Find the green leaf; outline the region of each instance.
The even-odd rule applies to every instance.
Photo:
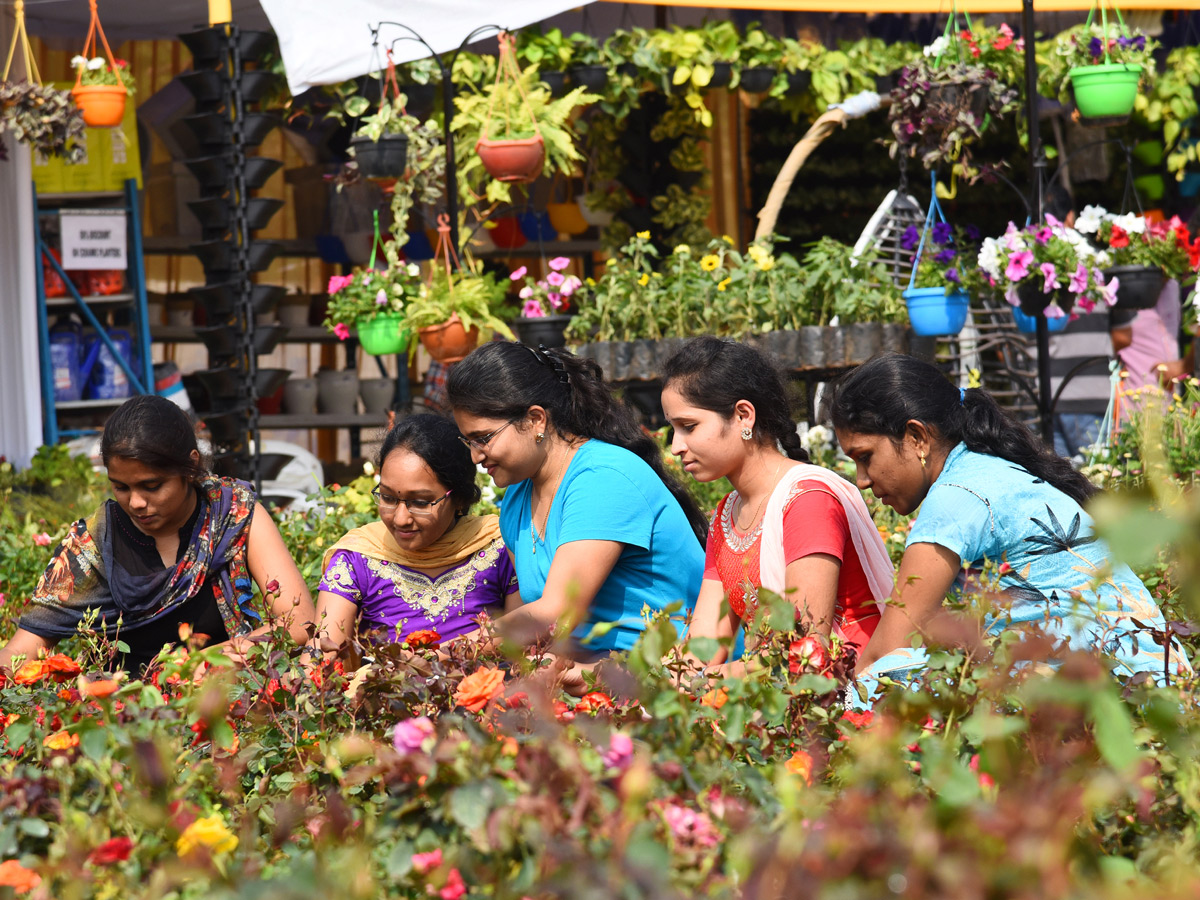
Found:
[[[494,790],[488,782],[467,784],[452,791],[449,798],[450,815],[463,827],[470,830],[480,828],[486,820]]]
[[[39,838],[44,838],[49,836],[50,830],[48,824],[40,819],[32,818],[23,818],[20,823],[20,830],[24,833],[32,837]]]
[[[1091,697],[1090,714],[1098,749],[1106,761],[1118,770],[1126,770],[1139,759],[1140,753],[1133,739],[1133,723],[1127,707],[1110,690],[1104,689]]]
[[[711,660],[716,654],[720,648],[721,644],[717,639],[711,638],[697,637],[688,641],[686,649],[700,659],[705,660]]]
[[[975,712],[961,723],[963,735],[972,743],[978,745],[988,740],[1004,738],[1025,731],[1028,723],[1023,719],[1012,716],[1002,716],[978,707]]]
[[[414,852],[414,846],[408,841],[401,840],[396,843],[388,857],[385,864],[387,872],[389,878],[394,880],[402,878],[410,872],[413,866],[412,859]]]
[[[366,112],[370,104],[366,97],[360,95],[352,97],[346,101],[345,106],[346,114],[354,118],[360,117]]]
[[[80,734],[80,746],[87,757],[98,762],[104,759],[108,751],[108,732],[101,728],[92,728]]]

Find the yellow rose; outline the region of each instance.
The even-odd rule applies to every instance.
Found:
[[[238,839],[226,826],[219,813],[206,817],[197,819],[189,825],[176,841],[176,851],[181,856],[186,856],[203,847],[215,854],[233,851],[238,845]]]

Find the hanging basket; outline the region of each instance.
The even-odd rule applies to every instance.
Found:
[[[433,360],[443,364],[458,362],[465,358],[477,346],[479,339],[479,329],[474,326],[467,331],[457,314],[453,314],[450,319],[443,323],[418,329],[418,336],[421,343]]]
[[[1037,316],[1025,313],[1019,306],[1012,306],[1012,311],[1017,330],[1023,334],[1036,334]],[[1049,333],[1058,333],[1065,329],[1070,320],[1069,315],[1046,318]]]
[[[566,202],[552,202],[547,204],[547,209],[552,225],[556,232],[571,235],[577,235],[587,231],[589,224],[582,212],[579,203],[574,201]]]
[[[763,66],[743,69],[740,74],[739,88],[746,93],[755,94],[766,93],[772,86],[777,74],[777,69]]]
[[[964,327],[969,307],[968,295],[960,290],[947,294],[942,287],[926,288],[908,288],[901,293],[906,302],[912,331],[919,336],[931,337],[958,334]]]
[[[571,313],[538,317],[520,317],[514,320],[512,324],[520,342],[529,347],[536,348],[541,344],[550,349],[561,348],[566,345],[565,331],[574,317]]]
[[[406,349],[410,338],[409,330],[400,330],[401,314],[393,312],[378,313],[371,319],[357,323],[357,333],[361,346],[367,354],[375,356],[403,353]]]
[[[543,137],[539,134],[531,138],[504,140],[482,138],[477,141],[475,149],[484,167],[492,177],[499,181],[517,183],[530,183],[540,175],[544,167],[546,153]]]
[[[119,126],[123,120],[128,91],[99,19],[96,0],[89,0],[90,12],[90,22],[82,53],[84,59],[93,59],[98,53],[97,38],[103,47],[107,63],[116,79],[116,85],[83,85],[82,80],[85,68],[82,64],[78,67],[76,81],[71,93],[84,118],[85,124],[91,127],[104,127],[109,128]]]
[[[1106,279],[1118,278],[1117,298],[1115,308],[1126,310],[1139,310],[1155,308],[1166,278],[1158,267],[1125,265],[1108,268],[1102,271]]]
[[[365,177],[374,179],[395,178],[403,178],[407,168],[407,150],[409,141],[407,136],[402,134],[388,134],[380,137],[376,142],[366,137],[354,137],[350,143],[355,152],[355,157],[360,173]]]
[[[1111,124],[1116,124],[1116,120],[1127,119],[1133,110],[1142,73],[1142,66],[1134,64],[1108,63],[1074,68],[1068,72],[1077,106],[1081,117],[1088,120],[1102,119]]]

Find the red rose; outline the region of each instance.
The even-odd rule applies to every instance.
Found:
[[[791,674],[799,674],[807,665],[819,672],[827,668],[830,662],[830,657],[821,638],[810,634],[797,641],[792,642],[789,649],[789,670]]]
[[[596,712],[603,710],[612,709],[614,705],[612,700],[606,693],[596,691],[588,693],[575,705],[575,712]]]
[[[134,844],[130,838],[122,836],[110,839],[92,851],[88,856],[88,860],[92,865],[105,866],[128,860]]]

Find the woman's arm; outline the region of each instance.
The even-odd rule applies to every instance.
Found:
[[[310,593],[270,514],[261,503],[256,503],[248,540],[247,554],[250,573],[265,597],[268,593],[265,587],[272,581],[278,582],[278,591],[271,601],[268,611],[268,622],[250,634],[256,635],[268,632],[282,623],[295,641],[302,643],[308,640],[315,624],[315,611]]]
[[[555,553],[542,596],[501,617],[498,621],[504,633],[521,643],[533,643],[546,633],[551,626],[561,622],[557,634],[561,637],[569,635],[573,629],[586,619],[592,602],[617,562],[625,545],[618,542],[601,540],[581,540],[562,544]]]
[[[39,652],[52,649],[57,642],[38,636],[19,627],[14,635],[0,651],[0,669],[11,669],[14,657],[22,657],[27,660],[36,658]]]
[[[319,591],[316,608],[316,630],[309,644],[313,653],[321,652],[322,640],[335,647],[341,647],[350,637],[353,632],[360,608],[350,600],[329,591]],[[330,649],[322,654],[331,658],[337,655],[337,649]]]
[[[795,606],[810,631],[829,638],[832,630],[841,565],[841,560],[831,554],[814,553],[793,561],[786,568],[787,599]]]
[[[725,600],[725,592],[722,583],[718,579],[707,578],[702,581],[701,587],[691,619],[686,639],[703,638],[731,641],[742,620],[728,608],[722,614],[722,606]],[[699,659],[689,652],[686,657],[705,666],[716,666],[727,662],[731,648],[721,645],[710,659]]]
[[[521,609],[524,604],[520,594],[519,583],[513,590],[504,597],[504,612],[509,613]],[[505,549],[511,566],[515,572],[515,563],[511,549]]]
[[[914,631],[924,633],[938,616],[945,598],[961,568],[959,557],[952,551],[938,544],[913,543],[905,552],[900,565],[896,586],[876,630],[859,657],[855,672],[861,672],[877,660],[898,648],[907,647]]]

